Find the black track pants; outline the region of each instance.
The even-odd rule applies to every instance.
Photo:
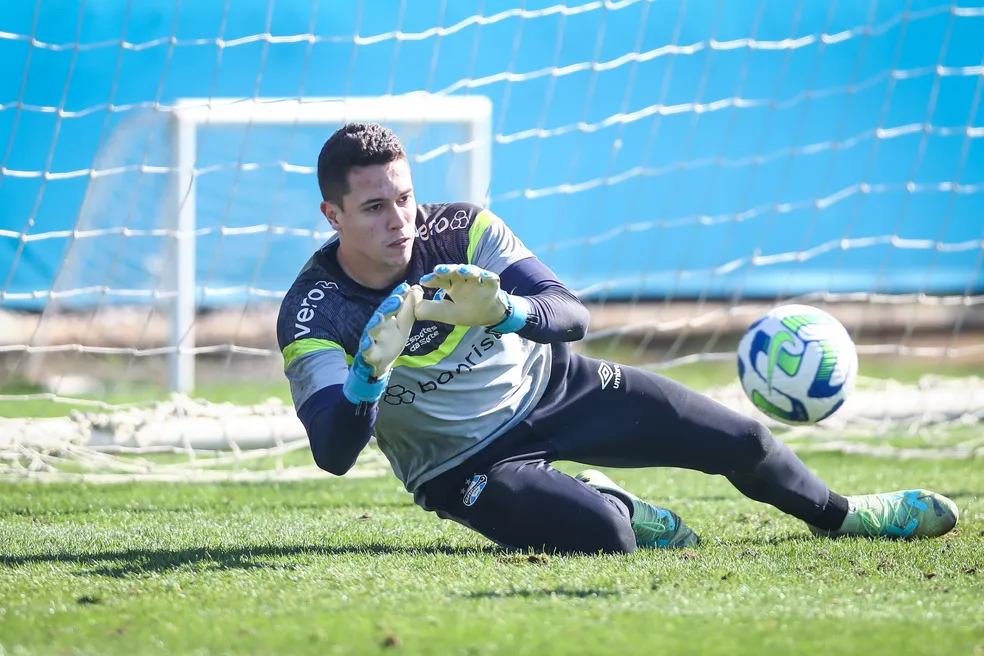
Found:
[[[578,553],[631,552],[636,548],[626,506],[548,465],[553,460],[566,460],[590,465],[621,468],[678,467],[726,476],[741,493],[818,526],[838,524],[843,515],[829,512],[830,489],[761,423],[733,411],[672,380],[650,372],[571,354],[565,346],[556,347],[549,387],[538,406],[525,421],[465,463],[422,485],[415,498],[425,508],[464,524],[500,544],[516,548]]]

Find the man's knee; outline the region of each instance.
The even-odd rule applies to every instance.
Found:
[[[580,484],[557,472],[544,462],[515,467],[528,475],[502,475],[511,467],[500,468],[489,480],[481,499],[475,505],[474,519],[490,532],[486,534],[500,543],[521,549],[563,554],[633,553],[636,548],[635,536],[628,516],[614,501],[582,488]],[[484,509],[476,508],[484,502]]]
[[[564,526],[558,526],[535,542],[525,545],[522,549],[566,555],[630,554],[636,550],[635,536],[628,519],[614,513],[580,518],[580,521]]]
[[[742,469],[749,470],[757,467],[775,450],[777,442],[775,437],[765,425],[758,421],[748,418],[741,426],[738,432],[741,446],[739,463]]]
[[[615,513],[612,513],[601,519],[599,528],[594,538],[598,541],[591,553],[618,554],[631,554],[636,550],[637,546],[634,532],[631,527],[631,523],[625,518]]]

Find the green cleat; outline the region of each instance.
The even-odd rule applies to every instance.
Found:
[[[942,536],[954,528],[959,516],[958,508],[951,499],[930,491],[918,489],[848,497],[849,510],[840,530],[826,530],[808,526],[816,536],[831,537],[856,536],[908,539]]]
[[[671,511],[651,504],[644,501],[620,487],[604,474],[598,471],[588,469],[577,474],[576,479],[602,492],[615,496],[628,503],[632,512],[631,525],[635,534],[637,546],[641,548],[683,548],[696,546],[700,540],[696,533],[682,521],[680,517]]]

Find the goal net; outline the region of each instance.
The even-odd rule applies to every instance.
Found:
[[[984,453],[979,425],[984,409],[984,172],[984,2],[827,3],[773,2],[462,0],[274,0],[46,3],[39,0],[0,7],[0,162],[0,478],[122,480],[153,477],[175,481],[318,475],[289,398],[274,330],[278,303],[304,261],[332,233],[317,208],[316,158],[325,138],[346,121],[375,120],[391,126],[408,146],[419,202],[470,200],[490,206],[590,307],[593,325],[581,351],[675,376],[744,412],[756,413],[738,388],[734,362],[737,340],[750,323],[780,302],[820,306],[841,320],[859,345],[862,384],[841,410],[819,426],[792,430],[769,423],[795,447],[923,457]],[[363,472],[386,469],[378,453],[370,449]]]

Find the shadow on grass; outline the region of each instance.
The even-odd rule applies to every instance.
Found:
[[[251,503],[247,500],[228,503],[221,502],[179,506],[151,505],[103,504],[96,507],[42,508],[19,507],[0,510],[0,518],[6,515],[34,518],[52,519],[62,517],[69,518],[81,516],[105,516],[115,513],[121,513],[137,515],[160,515],[204,514],[213,513],[218,506],[225,512],[245,512],[254,513],[266,511],[281,513],[285,511],[309,511],[320,513],[345,515],[352,514],[356,516],[367,511],[389,509],[410,509],[417,508],[410,498],[404,499],[365,502],[361,504],[350,500],[320,503],[312,502],[274,504],[269,502]]]
[[[971,499],[975,499],[982,495],[980,490],[958,490],[953,492],[945,491],[941,491],[939,492],[952,500]]]
[[[737,496],[715,495],[687,495],[689,496],[676,498],[673,502],[681,505],[686,503],[695,502],[717,502],[738,501],[742,501],[743,497]]]
[[[460,556],[503,553],[503,549],[491,544],[486,547],[414,546],[395,546],[370,543],[356,545],[334,546],[303,545],[287,546],[260,545],[255,547],[227,548],[222,547],[167,550],[127,550],[82,554],[60,553],[19,556],[0,556],[0,567],[11,568],[40,563],[71,563],[94,567],[80,574],[122,578],[151,573],[160,573],[182,568],[205,570],[293,569],[299,566],[294,563],[280,562],[276,559],[298,556],[322,556],[371,554],[438,555]]]
[[[527,589],[502,592],[498,591],[480,591],[463,594],[458,596],[470,599],[495,599],[518,598],[548,598],[555,597],[576,598],[607,597],[622,596],[621,592],[611,590],[595,589],[573,589],[560,588],[554,589],[531,590]]]
[[[776,545],[789,542],[800,543],[813,543],[825,538],[818,538],[808,533],[794,534],[760,536],[748,536],[728,538],[725,543],[737,546],[761,546]]]

